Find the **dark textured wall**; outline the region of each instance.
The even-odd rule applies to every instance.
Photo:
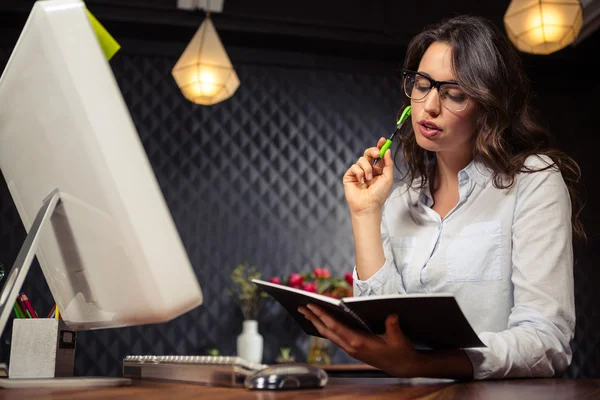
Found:
[[[243,63],[236,65],[242,85],[231,99],[211,107],[196,106],[184,100],[169,73],[177,57],[132,54],[125,48],[110,62],[205,294],[204,305],[166,324],[79,333],[76,367],[77,375],[119,375],[121,358],[127,354],[204,354],[208,348],[218,348],[222,354],[235,354],[235,339],[241,328],[242,316],[227,292],[230,271],[243,259],[257,266],[266,278],[323,266],[340,275],[353,267],[353,242],[340,178],[345,170],[367,147],[390,132],[399,103],[399,83],[394,73],[347,72],[334,68],[289,67]],[[580,160],[588,190],[588,208],[584,216],[592,240],[580,249],[576,268],[577,336],[574,345],[575,357],[568,376],[598,376],[598,348],[600,322],[596,306],[600,298],[594,284],[598,282],[596,242],[598,212],[592,207],[598,197],[592,184],[597,168],[594,151],[598,148],[594,120],[598,83],[594,81],[579,92],[574,66],[556,62],[549,68],[538,62],[530,66],[543,121],[556,137],[557,143]],[[261,312],[259,329],[265,338],[265,361],[272,361],[280,346],[291,346],[298,359],[304,360],[308,339],[278,305],[270,303]],[[0,183],[0,262],[12,264],[25,234],[3,179]],[[46,312],[53,302],[38,265],[34,264],[24,287],[37,309]],[[4,333],[0,358],[8,359],[10,327]],[[10,48],[0,50],[0,66],[5,64]],[[353,361],[338,350],[335,357],[338,362]],[[570,79],[555,79],[561,73]]]
[[[222,354],[235,354],[235,340],[241,329],[242,316],[227,291],[231,269],[244,260],[256,266],[265,278],[295,271],[309,272],[314,266],[328,267],[335,275],[352,270],[354,256],[350,226],[341,183],[342,174],[364,149],[392,130],[398,105],[398,82],[394,76],[379,76],[300,69],[243,65],[237,68],[242,85],[231,99],[210,108],[194,105],[183,98],[170,74],[175,58],[132,56],[123,52],[110,62],[205,295],[205,301],[202,306],[166,324],[80,333],[76,361],[77,374],[119,374],[119,361],[126,354],[204,354],[207,348],[218,348]],[[304,357],[307,339],[281,307],[268,303],[260,317],[260,330],[265,338],[265,360],[273,360],[280,346],[292,346],[299,359]],[[0,191],[3,245],[0,254],[7,264],[13,261],[25,234],[4,182]],[[52,298],[37,264],[24,285],[39,310],[49,311]],[[338,360],[343,361],[343,354],[339,351]]]

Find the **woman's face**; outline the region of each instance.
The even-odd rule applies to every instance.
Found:
[[[433,152],[456,153],[460,155],[471,154],[473,146],[473,138],[476,122],[476,105],[471,98],[467,101],[466,108],[461,111],[452,111],[444,106],[439,91],[433,87],[422,100],[411,100],[412,127],[415,133],[417,144],[424,149]],[[452,49],[446,42],[434,42],[428,48],[422,58],[417,71],[436,81],[456,81],[452,66]],[[454,95],[462,93],[458,86],[443,85],[442,89],[451,87]]]

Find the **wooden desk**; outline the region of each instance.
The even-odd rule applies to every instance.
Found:
[[[391,378],[332,378],[324,389],[284,391],[252,391],[241,389],[210,387],[193,384],[147,381],[135,381],[131,387],[98,388],[85,391],[79,390],[0,390],[0,400],[9,399],[107,399],[111,400],[122,399],[166,399],[170,400],[189,399],[243,399],[266,400],[295,399],[332,399],[341,400],[350,398],[373,399],[433,399],[437,400],[452,399],[524,399],[528,400],[543,399],[593,399],[600,398],[600,379],[588,380],[544,379],[494,381],[459,383],[417,379],[413,380]]]
[[[376,378],[391,377],[388,374],[367,364],[362,363],[360,364],[344,364],[322,365],[316,365],[321,369],[325,370],[330,378]]]

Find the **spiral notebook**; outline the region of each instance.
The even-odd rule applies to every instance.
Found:
[[[310,321],[305,318],[297,309],[310,303],[318,305],[334,318],[351,328],[376,334],[383,334],[385,330],[385,321],[388,315],[397,314],[402,331],[418,349],[450,349],[480,347],[485,347],[469,323],[452,294],[444,293],[437,293],[402,295],[390,295],[355,297],[337,299],[274,283],[253,279],[252,281],[282,305],[308,335],[322,336]]]

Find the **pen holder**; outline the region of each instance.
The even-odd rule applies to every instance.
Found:
[[[74,368],[74,359],[76,344],[76,331],[69,330],[61,319],[45,318],[14,318],[9,367],[9,378],[45,378],[73,376]]]

